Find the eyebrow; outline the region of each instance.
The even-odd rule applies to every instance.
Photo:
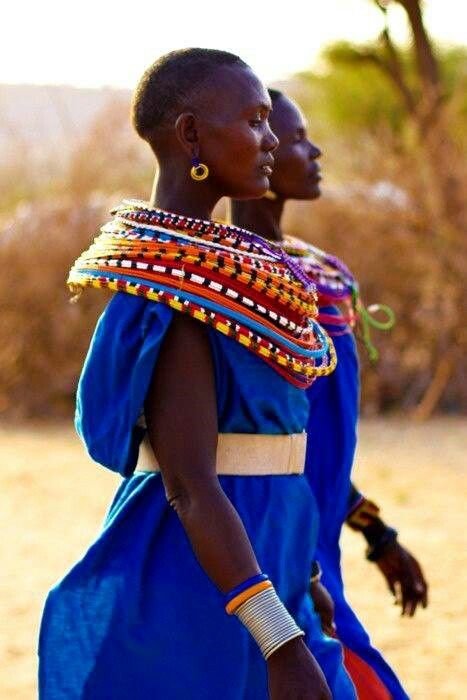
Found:
[[[264,103],[266,102],[262,102],[255,108],[259,111],[264,111],[270,113],[272,110],[272,104]]]
[[[261,103],[254,105],[256,106],[251,106],[251,105],[245,108],[245,112],[243,113],[247,114],[250,113],[254,111],[259,112],[266,112],[269,114],[272,110],[272,104],[264,103],[266,102],[261,102]]]

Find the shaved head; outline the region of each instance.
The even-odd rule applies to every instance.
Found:
[[[200,95],[221,66],[248,66],[237,56],[228,52],[218,50],[198,48],[191,48],[171,52],[160,58],[146,70],[135,91],[132,106],[132,121],[135,129],[140,137],[150,142],[155,130],[173,123],[179,113],[190,107],[193,101]]]

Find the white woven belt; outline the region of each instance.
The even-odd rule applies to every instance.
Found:
[[[240,475],[247,476],[291,474],[302,474],[304,469],[307,435],[303,433],[284,435],[229,433],[222,433],[218,435],[217,458],[217,473],[223,475]],[[141,444],[136,470],[158,472],[160,469],[147,436]]]

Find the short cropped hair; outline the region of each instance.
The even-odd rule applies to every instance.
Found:
[[[225,51],[200,48],[189,48],[170,52],[156,60],[144,73],[134,93],[132,104],[132,123],[139,136],[146,140],[150,140],[151,135],[157,127],[165,126],[169,120],[177,117],[177,111],[182,110],[187,101],[191,98],[202,88],[220,66],[231,65],[248,66],[236,55]]]
[[[280,90],[273,88],[268,88],[268,93],[273,104],[278,99],[284,96],[284,95]]]

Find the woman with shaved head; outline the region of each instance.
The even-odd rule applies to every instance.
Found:
[[[305,390],[317,376],[329,375],[335,365],[333,344],[316,320],[316,299],[308,279],[281,248],[244,229],[212,222],[211,213],[219,197],[260,198],[269,187],[277,141],[268,124],[271,103],[267,91],[249,67],[236,56],[222,51],[190,49],[165,55],[146,71],[135,93],[132,115],[136,130],[157,156],[159,171],[151,202],[123,201],[92,246],[75,262],[69,277],[69,288],[78,296],[85,287],[107,288],[116,292],[97,324],[78,387],[76,426],[92,458],[124,476],[97,541],[48,595],[40,635],[40,693],[43,700],[86,698],[94,700],[171,700],[354,699],[356,692],[343,667],[340,643],[324,636],[308,595],[308,578],[317,536],[316,505],[303,472],[308,408]]]

